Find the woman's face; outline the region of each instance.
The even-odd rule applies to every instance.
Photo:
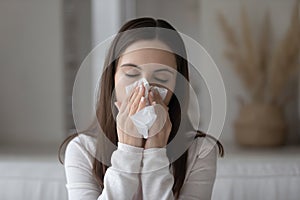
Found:
[[[125,51],[119,58],[114,79],[115,81],[115,90],[117,101],[121,102],[125,99],[126,95],[125,87],[143,78],[144,78],[149,82],[150,86],[154,86],[163,87],[169,90],[164,101],[165,104],[168,105],[175,87],[177,72],[176,60],[174,54],[165,50],[170,48],[160,42],[155,40],[149,41],[144,40],[136,42],[128,47]]]

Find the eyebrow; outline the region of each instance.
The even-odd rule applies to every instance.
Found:
[[[129,66],[134,67],[141,69],[140,67],[134,64],[130,63],[124,63],[126,64],[122,64],[121,67]]]
[[[140,69],[142,68],[137,65],[132,63],[126,63],[124,64],[123,64],[119,67],[124,67],[128,66],[135,67],[139,69]],[[166,68],[162,68],[164,69],[160,69],[153,71],[155,72],[166,71],[171,73],[174,74],[174,72]]]

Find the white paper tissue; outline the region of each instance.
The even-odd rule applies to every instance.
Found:
[[[150,86],[148,81],[144,78],[143,78],[139,80],[130,85],[129,85],[125,88],[127,96],[136,86],[138,86],[142,84],[145,86],[145,91],[146,107],[136,113],[130,117],[133,123],[137,129],[140,135],[141,134],[144,138],[148,138],[149,129],[150,129],[157,118],[157,116],[153,105],[149,105],[148,97]],[[153,88],[157,89],[157,90],[162,98],[163,99],[165,99],[167,93],[167,89],[155,86]]]
[[[150,104],[148,100],[148,95],[150,87],[150,85],[148,81],[144,78],[141,79],[125,87],[126,93],[127,94],[129,94],[132,90],[133,89],[137,86],[141,85],[142,83],[145,87],[145,93],[146,105],[148,106]],[[154,86],[151,88],[157,89],[157,90],[162,98],[163,99],[165,99],[168,90],[166,88],[156,87],[158,86]]]

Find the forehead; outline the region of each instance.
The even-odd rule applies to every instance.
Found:
[[[155,63],[161,65],[168,66],[175,69],[177,68],[176,64],[176,60],[175,56],[170,49],[166,45],[159,41],[153,40],[149,41],[139,41],[134,43],[127,48],[119,58],[118,62],[118,66],[121,66],[122,64],[131,63],[137,65],[146,65],[150,63]]]

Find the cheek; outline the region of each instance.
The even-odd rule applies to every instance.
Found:
[[[168,90],[165,100],[164,98],[164,102],[167,106],[168,105],[173,94],[175,89],[175,80],[173,84],[172,82],[169,86],[168,84]]]
[[[116,97],[116,101],[121,102],[125,99],[126,95],[124,86],[123,88],[122,85],[118,84],[120,85],[116,85],[115,89],[114,93],[115,92]]]
[[[126,97],[127,96],[125,88],[126,86],[132,84],[132,81],[129,80],[124,77],[124,75],[117,73],[116,73],[115,77],[114,81],[115,79],[115,91],[116,99],[118,102],[122,102]]]
[[[125,97],[125,89],[122,83],[122,80],[119,74],[117,73],[116,72],[114,80],[115,82],[115,86],[114,90],[116,97],[116,101],[121,102],[122,102],[122,101]]]

